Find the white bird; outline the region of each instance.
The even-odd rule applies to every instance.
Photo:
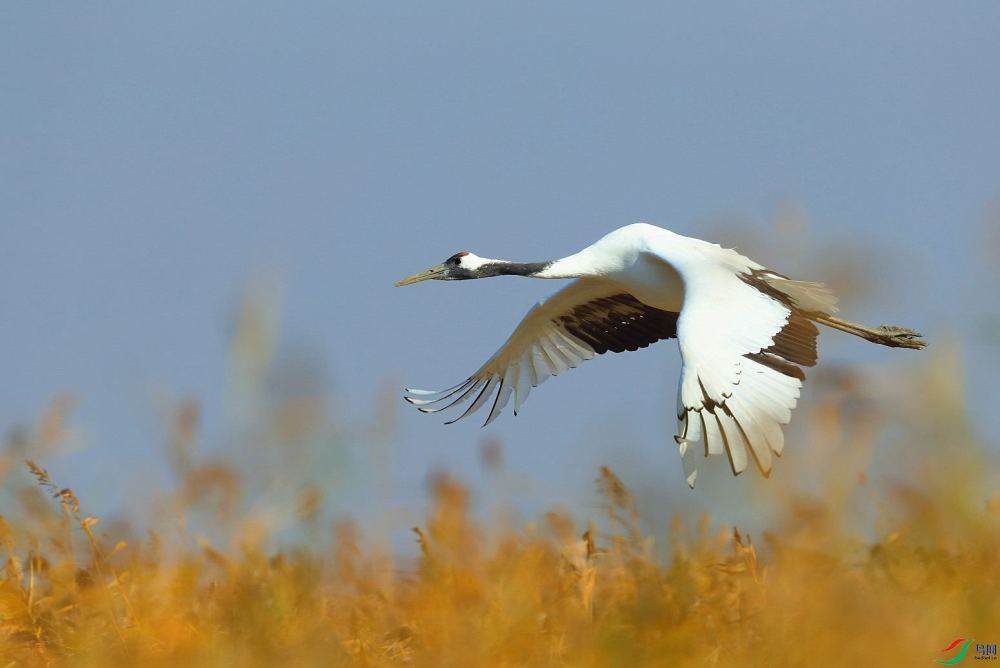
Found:
[[[784,443],[781,426],[789,422],[805,377],[801,367],[816,364],[817,322],[887,346],[921,349],[925,343],[915,331],[899,327],[867,327],[836,318],[836,298],[823,284],[794,280],[766,268],[732,250],[648,224],[634,224],[617,229],[576,254],[550,262],[520,263],[479,257],[469,252],[458,252],[443,263],[396,282],[397,287],[427,280],[461,280],[506,275],[576,280],[530,310],[503,346],[477,371],[463,382],[440,392],[407,388],[406,400],[426,413],[435,413],[472,400],[468,408],[448,424],[472,414],[493,399],[484,427],[499,415],[513,395],[515,415],[533,387],[601,353],[640,349],[663,339],[677,338],[682,362],[677,399],[678,432],[675,436],[688,486],[694,487],[697,475],[695,453],[700,450],[705,456],[726,453],[735,476],[745,470],[751,457],[765,477],[771,473],[773,455],[781,455]]]

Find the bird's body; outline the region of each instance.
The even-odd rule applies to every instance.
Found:
[[[696,450],[708,455],[727,453],[735,474],[742,472],[752,458],[765,476],[771,472],[772,454],[780,456],[784,444],[781,425],[788,424],[805,376],[800,367],[816,364],[816,321],[887,345],[922,348],[916,333],[900,328],[871,329],[835,318],[836,298],[821,284],[796,281],[770,271],[733,250],[646,224],[634,224],[615,230],[578,253],[555,261],[524,264],[480,258],[469,253],[456,254],[443,264],[397,283],[403,285],[427,279],[452,280],[514,274],[544,279],[575,279],[572,283],[531,309],[505,344],[469,379],[445,391],[408,390],[407,401],[430,413],[472,401],[456,420],[490,404],[486,425],[497,417],[513,396],[515,415],[531,388],[600,353],[634,350],[663,339],[677,338],[683,364],[677,400],[678,433],[675,437],[690,487],[696,480]]]

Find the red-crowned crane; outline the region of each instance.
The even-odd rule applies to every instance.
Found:
[[[836,297],[822,284],[801,281],[773,272],[732,250],[647,224],[633,224],[616,230],[576,254],[549,262],[521,263],[479,257],[467,251],[454,254],[443,263],[397,282],[397,287],[427,280],[462,280],[507,275],[574,281],[530,310],[507,341],[479,370],[457,385],[442,391],[407,389],[406,400],[428,414],[473,401],[452,423],[493,401],[484,426],[495,419],[513,396],[515,415],[533,387],[601,353],[641,349],[662,339],[677,338],[683,364],[677,397],[678,432],[676,437],[687,483],[693,488],[697,477],[695,452],[701,450],[705,456],[727,453],[734,475],[744,471],[751,457],[765,477],[772,471],[772,454],[780,456],[784,443],[781,426],[789,422],[806,375],[800,367],[816,364],[817,322],[886,346],[920,349],[926,344],[915,331],[900,327],[868,327],[836,318]]]

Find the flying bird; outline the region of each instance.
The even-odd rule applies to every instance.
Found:
[[[696,454],[727,455],[735,476],[746,469],[751,458],[765,477],[770,475],[774,455],[781,456],[784,444],[782,425],[789,423],[805,377],[802,368],[816,364],[817,323],[887,346],[918,349],[925,345],[920,334],[908,328],[889,326],[869,327],[837,318],[837,299],[823,284],[796,280],[770,270],[731,249],[642,223],[619,228],[577,253],[557,260],[523,263],[484,258],[463,250],[442,263],[396,282],[397,287],[428,280],[463,280],[509,275],[543,279],[573,279],[571,283],[531,309],[504,344],[479,370],[457,385],[441,391],[407,389],[405,399],[424,413],[435,413],[472,401],[450,424],[490,404],[484,427],[498,417],[513,396],[515,416],[532,388],[602,353],[642,349],[660,340],[677,339],[682,362],[677,398],[677,444],[687,484],[693,488],[697,479]]]

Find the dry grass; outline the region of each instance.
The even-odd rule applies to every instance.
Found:
[[[284,483],[263,477],[268,462],[249,458],[250,473],[228,458],[200,459],[195,442],[200,416],[196,403],[183,402],[170,412],[169,454],[179,484],[169,498],[136,498],[169,520],[145,535],[86,515],[87,498],[79,499],[37,463],[19,464],[24,457],[52,460],[66,432],[67,399],[58,399],[31,433],[14,434],[0,455],[4,497],[0,531],[0,666],[231,665],[599,666],[612,665],[929,665],[956,636],[995,642],[1000,638],[1000,499],[996,492],[993,460],[968,427],[954,358],[928,355],[916,371],[893,370],[927,392],[896,405],[871,399],[885,392],[848,374],[813,378],[811,401],[796,415],[800,429],[788,446],[810,454],[797,459],[802,472],[759,484],[760,503],[770,502],[770,530],[752,538],[709,517],[677,513],[667,535],[650,535],[640,502],[610,468],[598,472],[599,516],[582,507],[577,517],[555,512],[513,527],[475,520],[468,489],[444,474],[433,481],[431,511],[413,532],[413,556],[386,549],[378,527],[336,522],[332,538],[325,538],[322,485],[302,486],[290,504],[296,538],[277,539],[247,512],[241,489],[272,489]],[[325,429],[320,400],[286,392],[257,430],[283,443],[282,459],[307,470],[309,459],[294,449]],[[488,448],[490,466],[500,466],[497,445]],[[199,516],[203,533],[186,532]]]

